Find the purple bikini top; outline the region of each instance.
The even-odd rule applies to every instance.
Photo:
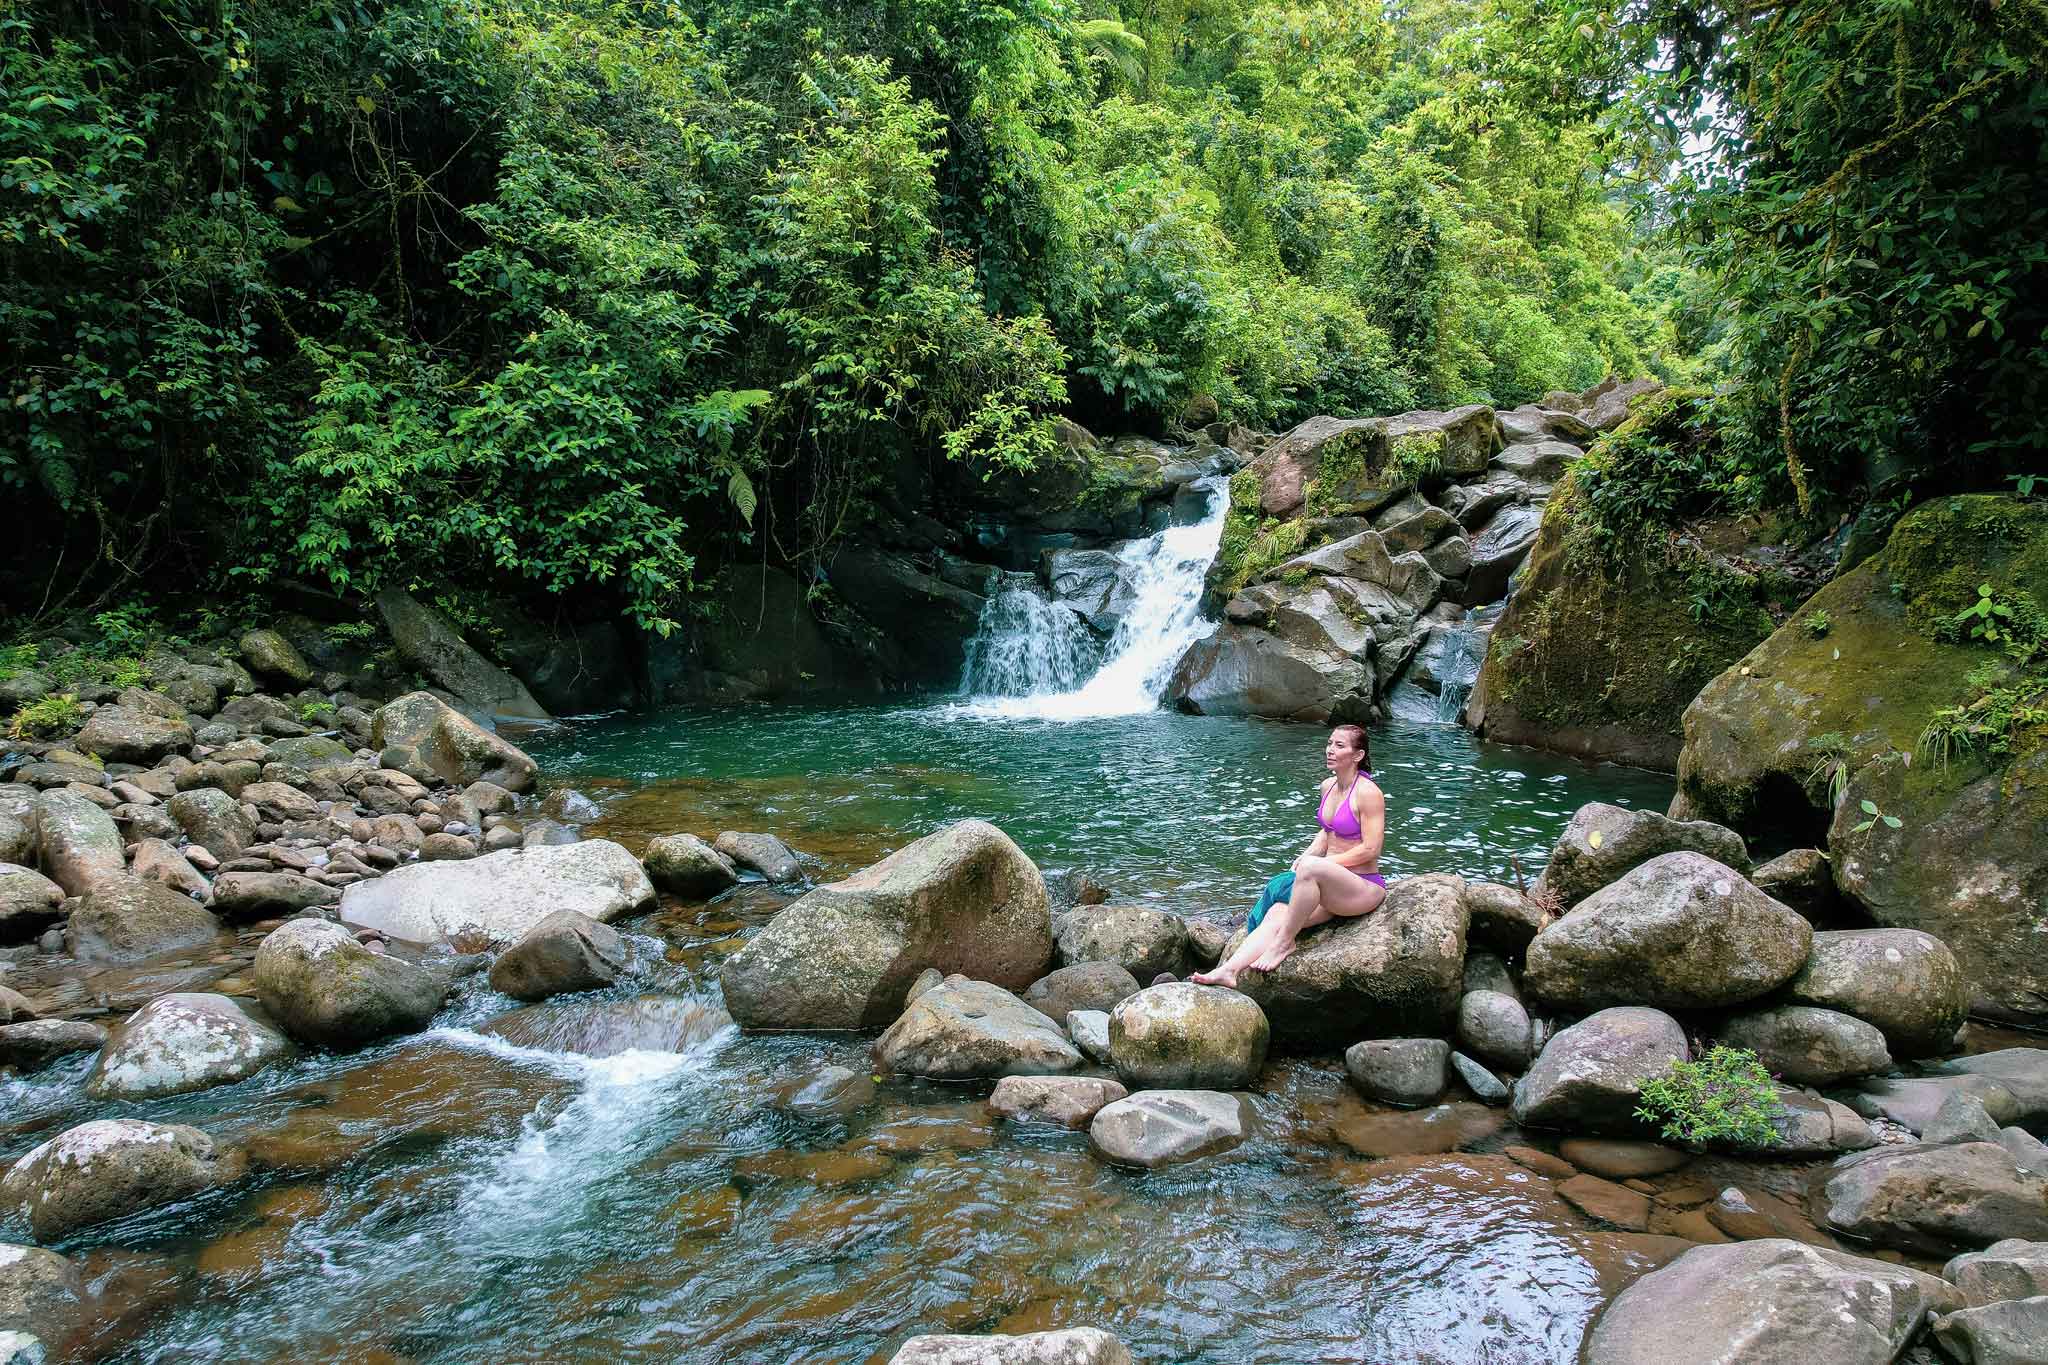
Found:
[[[1319,802],[1318,823],[1327,832],[1349,839],[1358,839],[1362,837],[1362,830],[1351,804],[1351,798],[1360,777],[1371,775],[1362,768],[1345,794],[1335,820],[1326,815],[1327,795]]]

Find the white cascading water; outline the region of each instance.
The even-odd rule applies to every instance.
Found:
[[[1227,483],[1214,477],[1196,485],[1210,498],[1207,513],[1199,523],[1166,529],[1146,539],[1127,543],[1118,553],[1132,574],[1133,600],[1103,652],[1100,667],[1080,685],[1051,671],[1015,675],[1015,691],[989,688],[972,671],[977,657],[1046,660],[1066,657],[1059,639],[1013,638],[1041,628],[1053,637],[1080,624],[1072,611],[1042,598],[1046,613],[997,607],[992,600],[969,652],[969,673],[962,688],[974,699],[958,709],[963,713],[993,717],[1068,720],[1139,713],[1157,708],[1172,671],[1186,650],[1215,629],[1200,611],[1206,574],[1218,551],[1228,507]]]
[[[1075,611],[1050,599],[1032,576],[1024,574],[1004,574],[992,585],[974,637],[968,643],[963,674],[963,691],[974,697],[1021,697],[1062,692],[1076,688],[1102,661],[1102,647]]]

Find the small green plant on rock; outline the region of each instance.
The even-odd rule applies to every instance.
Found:
[[[1839,731],[1831,731],[1807,739],[1807,748],[1815,752],[1816,758],[1808,779],[1809,788],[1823,788],[1830,811],[1840,804],[1849,778],[1849,751],[1847,738]]]
[[[1648,1081],[1642,1088],[1635,1116],[1644,1122],[1659,1124],[1664,1139],[1695,1146],[1728,1145],[1753,1148],[1768,1145],[1776,1139],[1775,1120],[1787,1111],[1777,1097],[1774,1081],[1752,1050],[1716,1045],[1700,1061],[1675,1060],[1667,1076]]]
[[[1831,629],[1832,623],[1829,613],[1824,609],[1813,612],[1803,623],[1804,629],[1809,636],[1816,639],[1825,638]]]
[[[1900,818],[1883,812],[1875,802],[1869,799],[1862,799],[1858,805],[1867,818],[1853,827],[1851,832],[1859,834],[1868,832],[1880,823],[1893,830],[1901,829],[1904,823]]]
[[[9,729],[9,736],[17,741],[44,738],[76,727],[83,717],[75,695],[65,693],[49,696],[20,708],[14,716]]]

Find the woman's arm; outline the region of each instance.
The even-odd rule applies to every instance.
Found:
[[[1367,790],[1352,792],[1352,806],[1361,831],[1360,843],[1333,858],[1341,865],[1353,869],[1375,865],[1383,850],[1385,816],[1384,797],[1376,785]]]
[[[1297,869],[1301,860],[1308,857],[1326,856],[1328,850],[1329,838],[1328,831],[1321,827],[1321,803],[1334,783],[1334,779],[1326,779],[1319,788],[1318,827],[1317,833],[1302,855],[1298,855],[1294,865]]]

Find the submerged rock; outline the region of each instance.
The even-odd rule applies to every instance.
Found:
[[[241,1080],[297,1052],[292,1043],[259,1011],[221,994],[173,993],[154,998],[114,1030],[86,1083],[87,1093],[98,1099],[142,1099],[177,1094]]]
[[[970,819],[930,834],[844,881],[817,888],[780,912],[720,969],[725,998],[736,1019],[747,1028],[848,1029],[890,1024],[901,1014],[907,989],[923,969],[969,974],[1007,990],[1023,990],[1045,973],[1054,958],[1050,918],[1043,880],[1035,864],[994,825]]]
[[[1764,895],[1732,868],[1699,853],[1677,852],[1656,856],[1587,898],[1535,937],[1528,950],[1524,985],[1535,996],[1554,1005],[1580,1010],[1637,1003],[1668,1009],[1716,1008],[1757,999],[1791,979],[1805,963],[1814,937],[1810,925],[1794,911]]]
[[[346,923],[373,929],[389,937],[423,945],[444,942],[464,933],[480,933],[495,942],[515,941],[552,914],[571,910],[603,923],[652,904],[655,891],[639,861],[619,845],[603,839],[568,844],[509,849],[468,860],[412,864],[344,889],[338,915]]]
[[[349,1046],[424,1027],[441,1005],[447,988],[441,976],[391,955],[370,951],[341,926],[317,920],[292,920],[265,937],[250,970],[257,995],[292,1037],[302,1042],[333,1047]]]
[[[1097,1152],[1114,1164],[1151,1169],[1192,1160],[1238,1147],[1252,1131],[1254,1123],[1250,1103],[1240,1096],[1205,1090],[1150,1090],[1110,1104],[1096,1114],[1089,1128],[1091,1143]]]
[[[988,1101],[993,1112],[1004,1118],[1019,1121],[1042,1121],[1073,1129],[1086,1128],[1100,1108],[1127,1097],[1128,1091],[1118,1082],[1096,1078],[1061,1076],[1010,1076],[999,1080]]]
[[[714,851],[735,867],[755,871],[771,883],[794,883],[804,879],[801,864],[796,855],[786,844],[772,834],[726,831],[719,834],[713,846]]]
[[[238,1177],[243,1166],[238,1153],[219,1147],[206,1132],[184,1125],[162,1125],[134,1119],[96,1120],[73,1127],[26,1153],[0,1179],[0,1209],[25,1219],[38,1242],[59,1242],[76,1231],[157,1206],[177,1202]]]
[[[611,1057],[627,1051],[687,1051],[715,1041],[731,1029],[733,1021],[724,1011],[700,1000],[671,996],[646,995],[623,1001],[560,1001],[513,1011],[481,1026],[478,1032],[502,1038],[514,1045],[596,1058]]]
[[[938,987],[921,994],[874,1044],[874,1056],[881,1065],[897,1073],[943,1079],[968,1079],[1065,1073],[1081,1066],[1083,1059],[1059,1026],[1003,988],[955,974]]]
[[[1605,1308],[1588,1333],[1582,1353],[1583,1365],[1672,1365],[1676,1362],[1739,1362],[1750,1365],[1892,1365],[1913,1341],[1929,1314],[1958,1306],[1960,1295],[1940,1278],[1907,1268],[1779,1238],[1696,1247],[1630,1285]]]
[[[1120,1002],[1110,1013],[1110,1048],[1112,1063],[1125,1082],[1143,1089],[1232,1089],[1250,1086],[1264,1066],[1270,1032],[1268,1022],[1256,1002],[1235,991],[1183,981],[1150,987]]]
[[[738,882],[737,870],[725,856],[694,835],[679,833],[656,838],[649,843],[642,861],[652,881],[663,890],[692,899],[708,899]]]

